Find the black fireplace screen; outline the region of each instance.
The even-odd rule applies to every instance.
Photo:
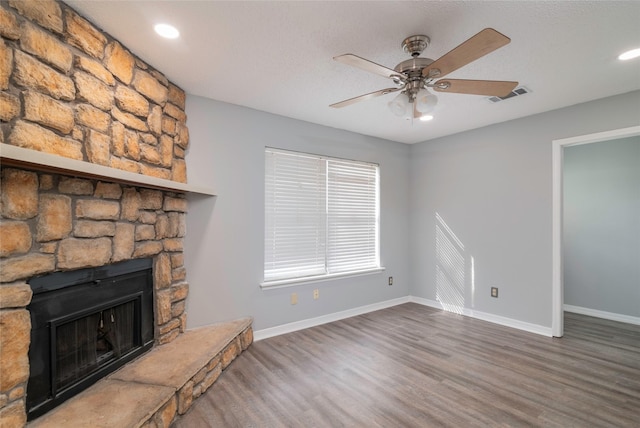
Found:
[[[27,410],[29,419],[39,416],[97,381],[150,348],[153,343],[153,298],[152,263],[150,259],[139,259],[93,269],[55,273],[29,281],[34,294],[29,308],[32,322],[31,341],[29,352],[30,376],[27,387]]]
[[[55,335],[56,343],[54,347],[56,355],[55,382],[54,389],[60,390],[77,382],[106,364],[119,358],[134,348],[136,344],[134,332],[135,328],[135,302],[131,301],[60,325],[55,328]]]

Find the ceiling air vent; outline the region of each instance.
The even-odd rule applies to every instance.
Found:
[[[488,100],[494,103],[496,103],[514,97],[526,94],[531,92],[531,90],[523,86],[522,86],[515,88],[515,89],[505,96],[501,97],[493,96],[494,97],[489,97]]]

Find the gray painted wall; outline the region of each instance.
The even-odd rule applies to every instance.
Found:
[[[611,141],[567,147],[564,151],[563,191],[564,197],[563,206],[564,296],[566,304],[630,316],[640,316],[640,136]]]
[[[640,90],[409,146],[329,128],[189,95],[187,109],[191,143],[187,158],[189,184],[214,186],[219,196],[212,198],[191,195],[184,254],[191,288],[187,306],[190,328],[249,315],[255,318],[254,328],[258,330],[410,295],[436,300],[438,295],[454,310],[457,305],[546,327],[551,327],[551,140],[640,125]],[[380,163],[381,169],[381,258],[388,271],[378,274],[272,290],[261,290],[257,284],[262,280],[263,256],[264,145]],[[490,286],[499,286],[500,297],[494,300],[488,295]],[[290,305],[289,294],[297,291],[300,304]],[[312,300],[312,289],[320,288],[320,300]],[[387,286],[387,276],[394,276],[394,287]],[[524,97],[507,102],[526,102]]]
[[[187,102],[188,123],[191,141],[188,156],[188,180],[190,184],[212,186],[219,196],[212,198],[190,195],[185,244],[185,260],[190,288],[187,306],[189,328],[245,316],[253,316],[256,330],[316,317],[408,295],[409,189],[409,146],[269,114],[204,98],[189,96]],[[274,147],[379,163],[381,184],[381,261],[386,270],[382,273],[272,290],[262,290],[259,285],[263,278],[264,204],[264,146]],[[290,295],[298,292],[298,305],[290,305]],[[314,302],[312,295],[314,288],[319,288],[320,298]],[[394,276],[394,286],[387,286],[387,276]]]
[[[551,328],[552,274],[552,175],[551,168],[553,140],[632,126],[640,125],[640,90],[425,142],[411,146],[410,209],[410,291],[413,295],[433,300],[442,299],[453,308],[458,306]],[[490,298],[490,286],[499,286],[499,298]],[[526,96],[506,101],[511,103],[526,102]]]

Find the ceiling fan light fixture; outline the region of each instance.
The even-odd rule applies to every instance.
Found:
[[[636,48],[638,49],[633,49],[625,52],[619,55],[618,58],[620,60],[628,60],[640,57],[640,48]]]
[[[419,120],[424,122],[433,120],[434,118],[434,116],[429,114],[425,114],[421,116]]]
[[[424,114],[432,112],[435,108],[438,101],[438,97],[427,90],[428,89],[423,88],[418,91],[416,98],[416,108],[419,112]]]
[[[396,96],[393,100],[388,103],[389,108],[393,114],[399,117],[405,116],[409,105],[409,101],[408,97],[405,92],[402,92]]]

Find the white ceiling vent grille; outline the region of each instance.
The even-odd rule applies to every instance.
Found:
[[[505,96],[501,97],[493,96],[494,97],[489,97],[488,100],[494,103],[509,99],[514,97],[523,95],[531,92],[531,90],[523,86],[522,86],[515,88],[515,89]]]

